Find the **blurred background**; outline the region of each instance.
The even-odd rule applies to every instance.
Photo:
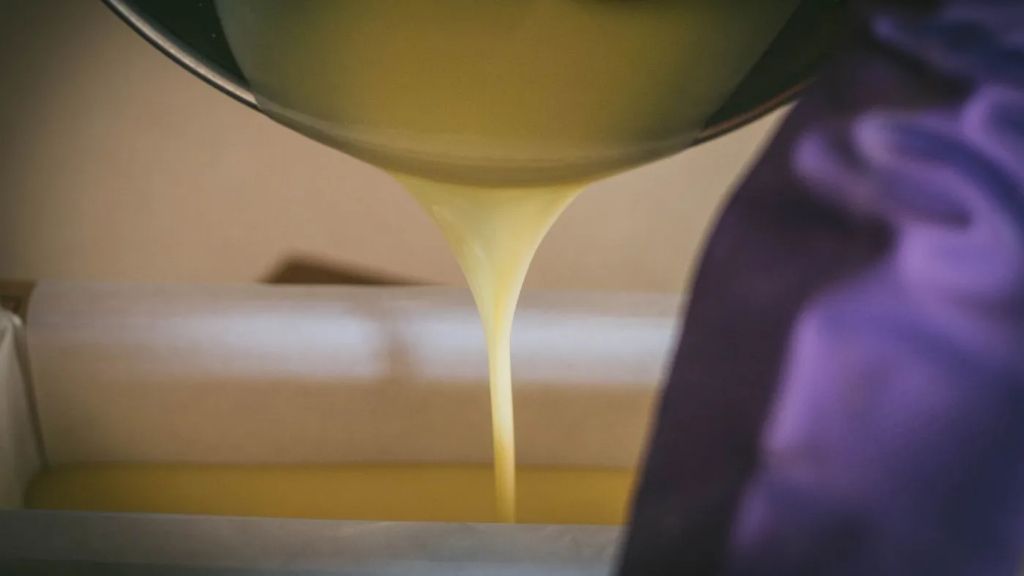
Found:
[[[151,48],[97,0],[0,0],[0,219],[0,280],[58,279],[172,283],[386,281],[459,284],[463,282],[438,230],[393,180],[379,170],[301,137],[218,93]],[[731,185],[740,177],[781,116],[777,113],[725,138],[590,187],[557,224],[538,254],[527,287],[555,289],[680,292],[690,277],[705,236]]]

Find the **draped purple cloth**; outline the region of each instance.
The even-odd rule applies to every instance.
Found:
[[[765,576],[1016,575],[1024,550],[1024,0],[949,0],[945,2],[872,2],[851,11],[854,30],[846,48],[795,110],[724,213],[709,244],[693,293],[677,358],[663,397],[620,566],[621,576],[694,575]]]

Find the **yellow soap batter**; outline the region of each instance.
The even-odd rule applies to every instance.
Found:
[[[500,518],[495,507],[492,469],[488,466],[217,466],[101,464],[60,467],[46,471],[34,479],[26,494],[27,508],[334,519],[404,521],[493,522]],[[524,523],[622,524],[633,479],[633,471],[618,469],[520,468],[516,516]]]
[[[487,338],[493,439],[495,491],[499,518],[508,521],[515,520],[516,476],[513,405],[510,352],[512,323],[521,288],[534,253],[553,222],[580,190],[578,185],[554,186],[539,190],[533,188],[519,189],[507,188],[487,190],[409,177],[400,177],[407,188],[423,205],[442,229],[458,260],[474,296]]]

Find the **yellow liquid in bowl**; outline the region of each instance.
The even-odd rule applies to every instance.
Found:
[[[284,124],[385,169],[440,181],[516,187],[586,180],[628,168],[683,149],[754,64],[795,7],[797,0],[217,0],[217,7],[233,53],[264,110]]]

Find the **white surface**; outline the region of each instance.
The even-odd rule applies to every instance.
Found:
[[[491,456],[486,356],[478,317],[466,290],[438,288],[99,285],[43,283],[33,293],[28,319],[28,338],[42,427],[50,461],[56,464],[87,461],[265,463],[397,462],[410,461],[487,462]],[[671,295],[526,294],[513,332],[513,378],[515,383],[518,451],[522,463],[549,464],[628,465],[636,461],[645,438],[649,409],[675,338],[678,298]]]
[[[19,356],[20,321],[12,314],[0,308],[0,509],[21,507],[23,491],[28,482],[39,469],[42,457],[37,450],[28,398],[28,378]]]

